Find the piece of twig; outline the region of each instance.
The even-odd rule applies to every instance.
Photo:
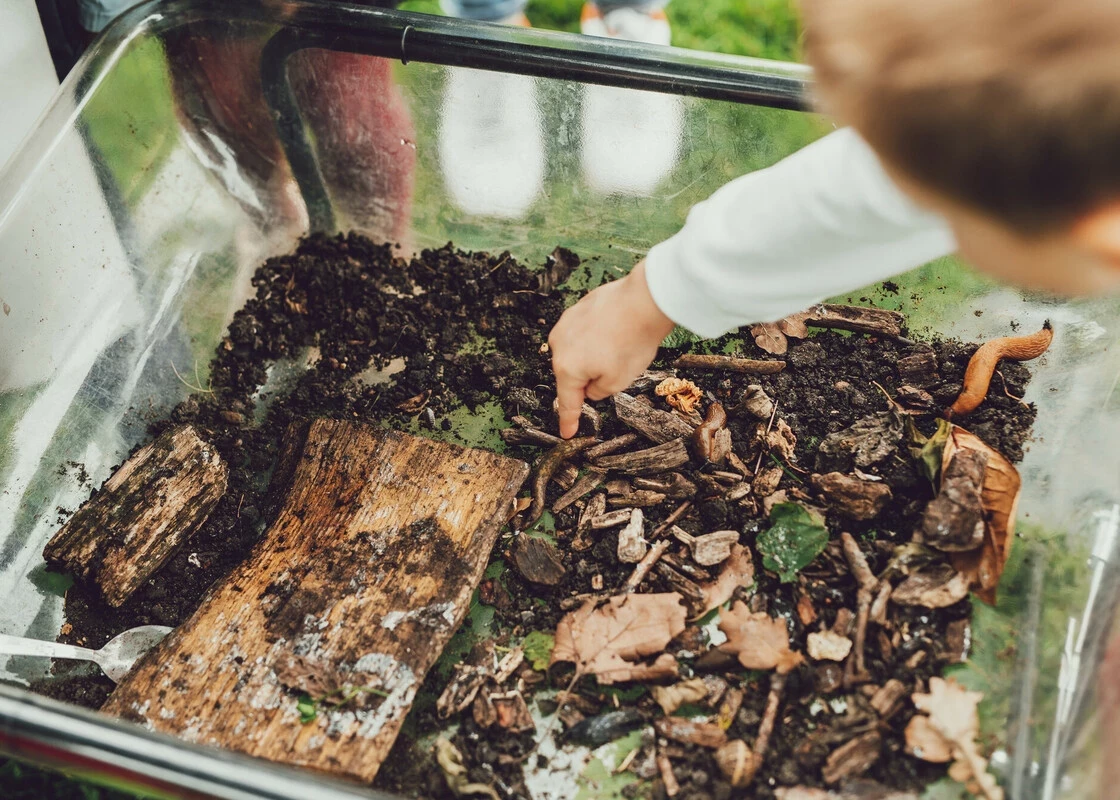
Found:
[[[763,438],[763,443],[754,467],[753,474],[758,475],[764,455],[768,452],[768,447],[766,443],[775,421],[778,408],[778,405],[775,401]]]
[[[690,459],[684,438],[678,438],[646,449],[614,455],[605,456],[595,460],[594,465],[602,469],[615,470],[634,475],[649,475],[672,471],[688,463]]]
[[[658,538],[667,531],[689,511],[692,505],[692,501],[685,501],[680,505],[669,516],[652,531],[649,538],[653,540]]]
[[[506,445],[521,445],[553,447],[564,441],[558,437],[541,430],[533,428],[509,427],[499,431],[499,436]]]
[[[675,775],[670,761],[667,755],[659,747],[657,751],[656,761],[663,784],[664,784],[665,792],[668,797],[674,797],[679,793],[680,787]]]
[[[584,453],[584,458],[591,460],[614,453],[637,442],[640,438],[638,434],[634,433],[626,433],[603,442],[588,449]]]
[[[776,722],[786,679],[784,675],[773,673],[770,680],[770,689],[764,714],[753,748],[755,771],[760,767],[765,757]]]
[[[681,369],[697,369],[734,372],[744,374],[754,374],[767,375],[779,373],[785,368],[787,362],[776,360],[759,360],[720,355],[698,354],[686,354],[679,357],[674,363],[674,367]]]
[[[525,527],[535,523],[541,516],[545,508],[547,486],[557,468],[568,459],[596,443],[596,439],[592,437],[577,437],[560,443],[542,458],[538,464],[534,478],[532,495],[533,501]]]
[[[843,552],[851,570],[859,585],[857,596],[857,625],[853,651],[846,662],[844,680],[846,687],[869,679],[865,662],[865,647],[867,628],[874,596],[879,588],[879,582],[871,570],[866,559],[855,539],[845,531],[841,536]]]
[[[625,585],[623,591],[628,593],[636,591],[661,557],[670,547],[672,543],[672,539],[663,539],[654,543],[643,558],[636,565]]]
[[[554,503],[552,509],[554,514],[561,512],[588,493],[599,487],[604,481],[606,477],[606,471],[590,469],[583,476],[579,477],[569,490]]]

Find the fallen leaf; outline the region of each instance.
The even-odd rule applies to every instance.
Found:
[[[539,631],[531,631],[525,638],[521,644],[525,657],[532,668],[537,671],[543,671],[548,668],[555,642],[554,637],[550,634]]]
[[[738,656],[740,662],[745,668],[764,670],[775,669],[780,674],[786,674],[803,662],[803,655],[790,649],[788,628],[783,620],[772,618],[764,612],[752,613],[747,605],[738,600],[731,610],[722,613],[719,628],[728,638],[727,642],[718,647],[721,651]]]
[[[635,594],[613,597],[600,607],[590,600],[580,608],[561,619],[556,631],[551,663],[574,662],[580,672],[597,676],[600,683],[609,684],[623,681],[644,680],[675,675],[677,671],[676,659],[662,652],[669,641],[684,630],[686,611],[679,593]],[[653,664],[638,663],[638,659],[661,653]]]
[[[782,419],[778,419],[765,437],[766,444],[772,454],[777,456],[781,461],[790,462],[795,461],[796,436],[787,422]]]
[[[816,470],[821,473],[837,471],[848,472],[854,467],[866,468],[879,462],[897,450],[904,428],[902,416],[893,408],[887,411],[880,412],[861,418],[848,428],[826,436],[819,446],[816,458]]]
[[[927,570],[913,574],[892,591],[891,600],[897,604],[909,606],[919,606],[932,609],[951,606],[968,596],[970,577],[946,564],[941,564]]]
[[[952,748],[955,762],[949,774],[961,783],[974,782],[987,800],[1003,800],[1003,792],[992,775],[987,772],[987,761],[980,755],[976,741],[979,729],[978,703],[983,699],[983,693],[967,691],[953,679],[946,680],[935,676],[929,680],[929,693],[913,693],[912,699],[916,708],[928,715],[930,730],[942,736]]]
[[[696,410],[696,406],[703,396],[702,390],[690,380],[672,377],[664,380],[655,387],[655,393],[659,396],[663,397],[670,406],[686,414],[691,414]]]
[[[808,329],[807,320],[813,316],[812,311],[806,310],[792,314],[778,321],[777,325],[784,335],[791,338],[802,339],[808,337]]]
[[[773,506],[770,515],[770,528],[757,537],[757,547],[764,557],[763,567],[778,574],[782,582],[791,582],[795,580],[798,572],[813,561],[827,546],[829,538],[828,530],[821,519],[796,503],[781,503]]]
[[[947,420],[938,418],[937,423],[937,428],[934,434],[927,438],[918,432],[912,421],[906,420],[910,429],[911,441],[910,451],[913,458],[917,459],[919,470],[935,488],[941,471],[944,449],[953,426]]]
[[[430,389],[424,391],[398,404],[396,408],[407,413],[417,413],[423,410],[427,405],[432,393]]]
[[[921,714],[915,714],[911,719],[905,730],[906,752],[915,757],[931,763],[947,763],[953,760],[952,747],[948,741],[932,727],[929,717]]]
[[[749,548],[735,543],[727,560],[723,562],[720,571],[714,580],[701,586],[703,594],[703,609],[696,617],[700,617],[730,600],[737,588],[750,586],[754,581],[754,572],[753,559]]]
[[[980,550],[950,554],[950,559],[956,569],[970,577],[972,589],[980,599],[989,604],[995,604],[997,586],[1009,556],[1014,534],[1015,517],[1021,488],[1021,481],[1018,471],[1003,455],[963,428],[954,425],[943,452],[942,473],[958,450],[980,450],[988,456],[981,497],[986,519],[984,542]]]
[[[840,662],[846,658],[852,649],[852,640],[827,629],[826,631],[810,633],[807,638],[806,647],[809,657],[817,661],[826,660]]]
[[[707,698],[709,691],[707,686],[701,678],[692,678],[692,679],[668,686],[652,686],[651,693],[654,699],[661,707],[666,715],[670,715],[685,704],[701,702]]]
[[[658,734],[670,739],[687,744],[691,744],[711,749],[716,749],[722,746],[727,740],[726,731],[716,724],[701,722],[695,720],[672,716],[660,718],[654,721],[654,728]]]
[[[776,355],[785,355],[788,349],[788,342],[778,323],[760,323],[750,327],[750,332],[757,346],[766,352]]]

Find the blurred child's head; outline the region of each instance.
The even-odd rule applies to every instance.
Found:
[[[955,230],[963,254],[985,270],[1032,287],[1082,294],[1120,286],[1120,1],[1111,0],[803,0],[807,56],[815,69],[822,107],[862,133],[903,187],[920,202],[945,215]]]

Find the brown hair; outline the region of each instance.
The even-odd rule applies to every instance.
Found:
[[[803,0],[806,55],[815,68],[824,109],[856,127],[886,161],[920,183],[948,197],[1000,218],[1023,232],[1043,232],[1070,223],[1092,209],[1120,197],[1120,3],[1115,0]]]

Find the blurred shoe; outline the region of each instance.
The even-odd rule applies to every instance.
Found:
[[[542,190],[545,170],[545,151],[534,78],[524,76],[461,68],[451,68],[446,82],[439,136],[440,158],[445,184],[451,201],[464,212],[476,215],[504,218],[519,218],[528,210]],[[525,14],[519,13],[502,20],[506,24],[529,26]]]
[[[631,8],[621,8],[610,10],[604,15],[596,4],[588,2],[584,5],[581,15],[581,32],[586,35],[615,38],[668,46],[671,40],[671,28],[665,12],[660,9],[647,11]]]
[[[587,86],[584,94],[582,163],[585,180],[592,189],[601,193],[648,196],[676,164],[683,121],[682,98],[664,94],[612,87]],[[652,44],[669,45],[671,37],[670,25],[663,10],[645,12],[631,8],[617,8],[603,14],[594,3],[586,3],[581,16],[581,31],[587,35],[624,39]]]

